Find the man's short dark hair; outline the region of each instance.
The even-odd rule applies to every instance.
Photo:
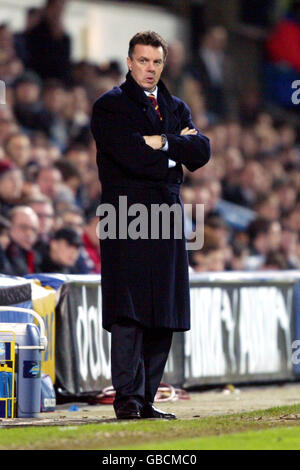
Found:
[[[248,234],[250,238],[250,241],[254,241],[256,237],[257,237],[261,234],[267,234],[271,226],[272,222],[272,221],[269,220],[262,217],[258,217],[258,218],[253,220],[249,225],[247,229]]]
[[[165,40],[157,33],[153,31],[143,31],[134,35],[131,39],[129,43],[129,46],[128,55],[131,59],[135,47],[137,44],[148,45],[149,45],[156,48],[161,47],[162,47],[164,55],[164,59],[165,61],[167,56],[168,50],[168,46]]]
[[[58,79],[52,78],[50,78],[45,81],[43,85],[43,92],[44,94],[50,91],[56,90],[58,89],[66,91],[66,87],[62,81]]]
[[[56,161],[53,166],[58,169],[61,173],[64,181],[67,181],[74,177],[80,179],[81,175],[77,167],[72,163],[68,160],[67,160],[63,158]]]
[[[69,153],[74,151],[77,152],[85,152],[85,153],[89,151],[88,147],[82,143],[78,142],[74,142],[70,144],[64,152],[64,156],[65,155]]]
[[[74,229],[68,227],[64,227],[59,229],[53,234],[51,240],[64,240],[70,245],[75,246],[78,248],[82,246],[82,240],[80,236]]]

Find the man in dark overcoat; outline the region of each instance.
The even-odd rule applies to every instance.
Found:
[[[190,327],[190,309],[188,264],[184,234],[175,234],[175,213],[169,217],[170,236],[164,234],[161,226],[153,228],[152,216],[158,215],[160,205],[169,208],[175,204],[179,208],[181,223],[183,219],[183,209],[179,194],[183,176],[182,163],[189,171],[194,171],[208,162],[210,155],[209,140],[194,127],[189,109],[184,102],[170,94],[160,78],[167,55],[167,43],[156,33],[147,31],[135,35],[130,41],[127,62],[129,70],[124,83],[101,96],[94,104],[91,127],[97,146],[97,160],[102,190],[101,205],[107,212],[97,212],[100,216],[102,305],[103,327],[111,333],[112,382],[116,392],[114,407],[118,419],[156,418],[174,419],[175,415],[158,410],[153,406],[154,398],[162,376],[169,352],[174,331],[187,331]],[[140,219],[140,236],[130,234],[130,227],[137,226],[142,204],[148,215]],[[116,224],[109,224],[107,215],[110,207],[114,209]],[[162,210],[161,225],[163,226],[165,214]],[[107,218],[106,231],[103,223]],[[148,226],[148,237],[144,235]]]

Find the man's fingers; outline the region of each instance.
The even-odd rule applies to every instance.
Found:
[[[187,127],[186,127],[182,129],[180,133],[180,135],[184,135],[189,128]]]
[[[197,134],[197,131],[194,129],[190,129],[183,134],[184,135],[193,135]]]
[[[190,129],[187,127],[183,129],[182,130],[180,134],[181,135],[193,135],[197,134],[197,130],[193,128],[194,129]]]

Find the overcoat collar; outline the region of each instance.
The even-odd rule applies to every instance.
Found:
[[[168,122],[170,118],[170,112],[172,115],[177,107],[177,103],[172,97],[162,80],[159,80],[158,85],[158,103],[160,107],[163,117],[162,124],[160,121],[158,116],[151,103],[147,97],[144,91],[137,83],[133,78],[129,71],[126,76],[126,81],[121,85],[121,89],[133,100],[141,106],[145,112],[146,116],[151,122],[156,129],[158,125],[164,128],[168,128]]]

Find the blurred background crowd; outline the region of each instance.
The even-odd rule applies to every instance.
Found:
[[[186,170],[181,195],[186,206],[185,219],[187,237],[203,229],[197,225],[196,204],[204,204],[204,245],[202,249],[189,252],[191,272],[235,270],[279,270],[300,268],[300,171],[299,107],[291,101],[291,81],[300,79],[300,0],[294,0],[281,18],[270,28],[262,43],[263,64],[260,89],[256,86],[243,89],[236,84],[242,80],[229,46],[229,33],[223,25],[210,25],[201,33],[193,55],[180,40],[169,43],[169,52],[163,78],[170,91],[184,100],[190,106],[195,125],[210,138],[212,154],[209,164],[192,174]],[[115,60],[101,64],[87,61],[74,62],[71,58],[71,39],[64,29],[65,0],[48,0],[42,8],[27,9],[26,27],[22,32],[14,33],[7,22],[0,25],[0,79],[6,83],[6,103],[0,106],[0,272],[11,275],[23,275],[36,272],[87,273],[101,273],[100,247],[96,229],[98,221],[96,209],[102,198],[96,163],[96,151],[89,128],[92,104],[98,96],[125,80],[124,65]]]

